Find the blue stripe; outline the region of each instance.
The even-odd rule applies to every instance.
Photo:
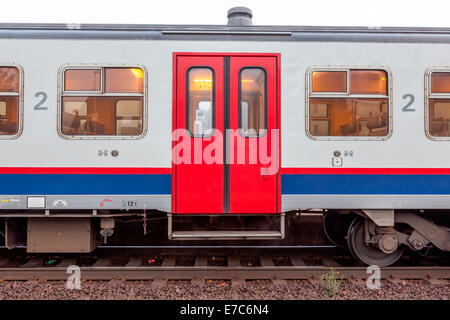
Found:
[[[5,195],[88,195],[105,194],[109,195],[126,194],[142,195],[149,194],[171,194],[171,174],[165,174],[66,174],[0,174],[0,194]],[[315,175],[293,174],[282,174],[282,194],[450,194],[450,175],[347,175],[335,174],[329,175],[325,174]]]
[[[171,174],[0,174],[0,194],[5,195],[90,195],[103,194],[107,195],[130,194],[137,195],[144,194],[171,194]]]
[[[318,175],[314,174],[309,175],[301,174],[283,174],[281,178],[281,184],[282,194],[390,194],[450,194],[450,175],[357,175],[331,174],[322,174]]]

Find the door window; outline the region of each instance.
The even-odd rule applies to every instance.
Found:
[[[239,130],[241,134],[246,137],[257,136],[261,136],[265,135],[267,127],[266,108],[267,110],[266,99],[266,71],[262,68],[251,67],[241,69],[239,76]]]
[[[214,109],[215,111],[214,90],[215,85],[214,80],[214,73],[212,69],[205,67],[192,67],[187,72],[187,81],[186,104],[187,108],[186,113],[186,127],[191,136],[201,136],[199,137],[211,136],[215,124]]]

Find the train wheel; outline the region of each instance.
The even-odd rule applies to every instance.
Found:
[[[364,219],[360,218],[355,218],[348,229],[347,240],[348,247],[353,257],[363,263],[369,265],[376,265],[380,267],[388,266],[396,262],[403,254],[404,248],[399,248],[395,251],[393,253],[387,254],[381,251],[376,247],[370,244],[365,243]]]
[[[324,214],[323,223],[324,232],[329,241],[335,245],[339,247],[347,247],[347,233],[349,226],[353,220],[355,216],[348,214],[328,213]]]

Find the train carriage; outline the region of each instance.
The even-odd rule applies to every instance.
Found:
[[[280,240],[293,235],[286,232],[287,221],[299,212],[310,209],[323,209],[325,232],[332,242],[348,246],[354,257],[367,264],[388,265],[394,263],[406,248],[418,251],[434,246],[449,251],[450,168],[447,162],[450,108],[450,29],[297,27],[251,26],[251,11],[245,8],[233,8],[228,12],[228,26],[112,25],[42,25],[0,24],[0,216],[5,223],[5,245],[9,248],[26,243],[28,252],[89,252],[97,248],[99,236],[106,239],[123,218],[161,213],[167,216],[168,239],[183,241],[202,240],[212,241]],[[235,228],[177,229],[175,221],[181,217],[197,219],[226,217],[238,221]],[[276,229],[252,225],[252,221],[261,217],[276,224]]]

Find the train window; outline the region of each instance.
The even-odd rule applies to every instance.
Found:
[[[215,127],[215,115],[214,117],[215,107],[214,95],[215,81],[213,70],[207,67],[192,67],[187,72],[186,112],[186,127],[189,133],[193,136],[211,136]]]
[[[341,138],[352,137],[383,138],[387,137],[390,131],[390,98],[388,94],[388,74],[385,70],[373,69],[347,69],[339,70],[335,68],[331,71],[326,70],[312,70],[310,76],[311,88],[308,92],[308,110],[307,115],[308,135],[313,138],[324,138],[337,137]]]
[[[0,66],[0,138],[16,138],[20,133],[21,125],[20,107],[22,98],[21,95],[21,72],[18,67],[6,66]]]
[[[386,71],[382,70],[350,70],[350,93],[355,94],[376,94],[387,95],[387,76]]]
[[[266,102],[266,73],[264,69],[255,67],[248,67],[242,69],[239,74],[239,132],[244,136],[261,136],[265,134],[267,127],[266,111],[267,107]]]
[[[437,137],[446,137],[450,136],[450,99],[429,99],[429,132],[432,136]]]
[[[65,85],[64,87],[66,91],[100,91],[101,87],[101,69],[69,69],[65,71]]]
[[[139,68],[105,68],[105,78],[106,92],[123,93],[143,93],[143,70]]]
[[[59,131],[64,137],[75,138],[85,138],[98,136],[107,137],[141,137],[144,133],[145,116],[144,99],[144,72],[143,68],[103,67],[96,69],[74,69],[66,69],[64,73],[64,90],[61,94],[61,118]]]
[[[431,93],[449,93],[450,95],[450,72],[433,72],[431,75]]]
[[[443,69],[437,69],[427,71],[427,88],[429,88],[426,93],[427,97],[426,102],[426,109],[425,113],[426,121],[426,132],[428,136],[434,140],[449,140],[450,134],[450,71]]]
[[[312,92],[347,92],[347,71],[313,71],[312,74]]]

